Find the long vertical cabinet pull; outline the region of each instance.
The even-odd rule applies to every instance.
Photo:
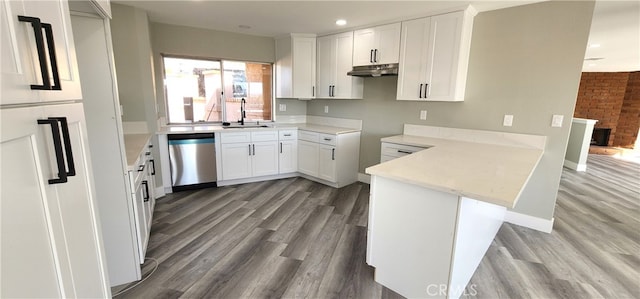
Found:
[[[30,86],[32,90],[61,90],[58,67],[53,36],[52,24],[42,23],[39,18],[26,16],[18,16],[18,20],[21,22],[26,22],[31,23],[34,30],[34,34],[37,50],[41,75],[42,77],[42,85],[32,84]],[[48,54],[53,75],[54,84],[52,86],[49,77],[49,70],[46,59],[43,29],[45,31],[47,40]]]
[[[429,84],[427,83],[425,83],[424,95],[424,99],[425,98],[429,97],[427,96],[428,94],[428,88]]]
[[[284,143],[280,142],[280,152],[282,155],[283,151],[283,144]]]
[[[32,27],[33,27],[37,50],[40,68],[42,79],[42,85],[38,85],[34,84],[30,85],[32,90],[50,90],[51,86],[49,77],[48,72],[48,67],[46,61],[46,56],[44,47],[44,43],[42,31],[42,24],[39,18],[32,17],[26,16],[18,16],[18,20],[21,22],[26,22],[31,23]]]
[[[251,156],[252,155],[251,144],[248,145],[249,149],[249,156]]]
[[[423,84],[420,84],[419,97],[420,98],[422,98]]]
[[[143,180],[141,183],[143,184],[145,189],[144,188],[145,192],[143,195],[143,202],[148,202],[150,198],[149,193],[148,181],[147,180]]]
[[[253,154],[255,157],[255,144],[252,145],[253,150]]]
[[[67,173],[65,168],[63,151],[61,138],[58,123],[58,121],[54,119],[41,119],[36,121],[40,125],[47,124],[51,126],[55,153],[58,170],[58,178],[48,180],[48,184],[58,184],[67,182]]]
[[[332,148],[332,160],[335,160],[335,148]]]
[[[53,38],[53,34],[52,25],[47,23],[42,23],[42,27],[46,34],[49,56],[51,67],[54,83],[51,87],[51,90],[62,90],[60,82],[58,66],[57,62],[57,58],[55,50],[55,43]]]
[[[72,150],[69,131],[67,119],[66,117],[50,117],[49,119],[55,120],[60,122],[60,126],[62,130],[62,136],[64,144],[65,154],[67,163],[67,167],[68,171],[66,172],[67,176],[76,176],[75,165]]]
[[[378,54],[378,49],[374,49],[374,55],[373,62],[376,62],[377,64],[378,60],[377,58]]]
[[[154,159],[150,159],[149,162],[150,162],[152,166],[151,175],[156,175],[156,172],[155,163]]]
[[[373,63],[374,61],[373,54],[374,50],[372,49],[371,48],[370,55],[370,62]]]

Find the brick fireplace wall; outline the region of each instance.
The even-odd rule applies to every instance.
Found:
[[[628,148],[633,148],[634,144],[637,140],[640,127],[640,72],[631,72],[629,76],[623,103],[616,130],[617,132],[613,144],[616,146]]]
[[[582,73],[574,117],[578,118],[597,119],[596,128],[611,128],[611,133],[608,146],[632,147],[636,139],[640,125],[640,107],[639,90],[640,72],[618,72],[614,73],[594,72]]]

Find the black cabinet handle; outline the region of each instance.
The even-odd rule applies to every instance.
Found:
[[[379,49],[375,49],[374,52],[374,56],[373,60],[374,62],[378,62],[377,56],[378,50]]]
[[[151,152],[145,152],[145,156],[150,156],[151,154]]]
[[[374,61],[373,54],[374,50],[372,48],[370,51],[370,62],[373,63]]]
[[[253,150],[253,154],[255,157],[255,144],[252,145]]]
[[[428,88],[429,84],[427,83],[425,83],[425,85],[424,98],[427,98],[428,90]]]
[[[284,143],[280,142],[280,153],[283,153],[283,144]]]
[[[42,31],[42,25],[40,19],[38,18],[26,16],[18,16],[18,20],[21,22],[26,22],[31,23],[32,27],[33,27],[37,50],[40,68],[42,79],[42,85],[38,85],[34,84],[30,85],[32,90],[50,90],[51,86],[49,77],[48,72],[48,67],[46,61],[46,56],[44,46],[44,41]]]
[[[143,164],[141,165],[139,165],[137,171],[140,172],[144,171],[145,167],[145,165]]]
[[[153,144],[149,144],[148,148],[153,148]]]
[[[144,180],[142,182],[143,186],[144,184],[145,192],[143,194],[143,200],[144,202],[148,202],[150,198],[149,192],[148,181]]]
[[[423,84],[420,84],[419,98],[423,98],[422,97]]]
[[[332,148],[332,160],[335,160],[335,148]]]
[[[253,155],[252,154],[251,144],[247,145],[249,146],[249,156]]]
[[[315,95],[315,86],[312,86],[312,97],[316,96]]]
[[[70,136],[67,119],[66,117],[51,117],[48,119],[52,119],[57,121],[60,123],[60,127],[62,131],[62,137],[64,144],[65,153],[67,164],[67,173],[66,171],[67,176],[76,176],[75,166],[72,149],[70,138]]]
[[[55,153],[58,170],[58,178],[48,180],[48,184],[58,184],[67,182],[67,173],[65,167],[64,161],[64,157],[60,132],[57,120],[53,119],[40,119],[36,121],[39,125],[43,124],[47,124],[51,126]]]
[[[51,87],[51,90],[62,90],[60,83],[59,73],[55,49],[55,42],[54,44],[52,25],[47,23],[42,23],[42,27],[43,27],[47,37],[47,43],[52,72],[54,83]]]
[[[155,163],[154,159],[151,159],[149,160],[152,166],[152,171],[151,175],[155,175],[156,174]]]
[[[398,153],[410,154],[414,153],[413,152],[401,150],[397,150]]]

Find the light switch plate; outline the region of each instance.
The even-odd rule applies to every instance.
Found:
[[[420,120],[426,120],[427,118],[427,110],[421,110],[420,113]]]
[[[324,113],[329,113],[329,107],[328,106],[324,106]]]
[[[562,115],[553,115],[551,125],[553,127],[562,127],[563,121],[564,116]]]
[[[512,126],[513,120],[513,115],[504,115],[503,124],[503,126]]]
[[[279,104],[279,111],[286,111],[286,104]]]

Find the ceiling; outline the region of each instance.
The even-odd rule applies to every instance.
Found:
[[[143,1],[115,0],[116,3],[137,7],[146,11],[151,21],[156,22],[247,34],[272,37],[294,32],[324,34],[331,33],[418,17],[464,7],[470,3],[479,11],[484,11],[532,3],[541,1],[433,1],[429,0],[415,1],[253,1],[213,1],[209,0],[169,1]],[[597,58],[585,61],[583,71],[621,71],[640,70],[640,1],[615,1],[597,0],[589,43],[601,46],[587,49],[586,58]],[[346,26],[340,27],[335,24],[336,19],[344,19],[348,22]]]

